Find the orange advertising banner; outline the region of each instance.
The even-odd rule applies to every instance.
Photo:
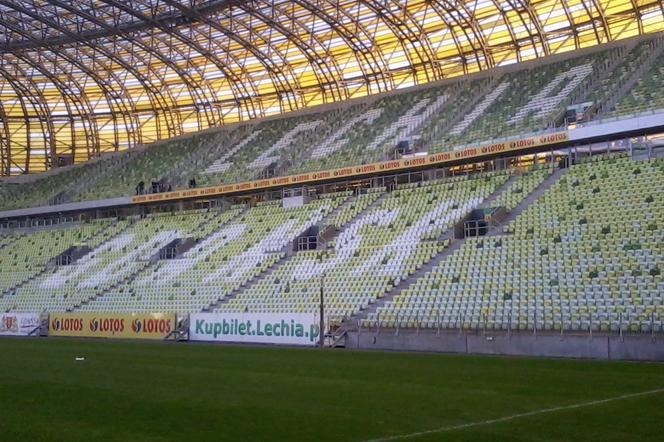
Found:
[[[466,159],[478,159],[486,156],[562,143],[570,140],[568,131],[563,131],[519,139],[485,144],[456,151],[445,152],[414,158],[402,159],[357,166],[352,166],[324,171],[312,172],[219,186],[136,196],[131,201],[136,204],[182,199],[218,196],[246,191],[266,189],[288,185],[313,183],[340,178],[350,178],[379,173],[405,170],[417,167],[440,166]]]
[[[119,338],[130,339],[164,339],[169,333],[175,329],[176,319],[175,314],[144,314],[100,313],[54,313],[49,315],[49,336],[89,337]]]

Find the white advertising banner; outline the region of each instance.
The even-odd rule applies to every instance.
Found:
[[[237,342],[313,346],[317,344],[320,334],[318,321],[316,314],[288,314],[228,313],[199,313],[190,315],[190,322],[189,339],[196,341]]]
[[[31,313],[4,313],[0,315],[0,335],[21,336],[28,336],[30,332],[31,332],[40,325],[40,315]]]

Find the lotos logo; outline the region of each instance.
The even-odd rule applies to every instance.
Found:
[[[17,332],[18,330],[18,322],[16,316],[3,316],[2,321],[0,325],[0,331],[7,332]]]
[[[55,318],[52,322],[51,326],[51,330],[56,331],[70,332],[83,330],[83,320],[79,318],[64,318],[66,319]]]
[[[123,332],[124,330],[124,320],[120,319],[108,318],[102,319],[94,318],[89,321],[89,328],[91,332],[96,333],[111,333],[111,334]]]
[[[171,330],[171,321],[168,319],[135,319],[132,323],[131,327],[133,332],[139,334],[139,333],[148,334],[168,334]]]

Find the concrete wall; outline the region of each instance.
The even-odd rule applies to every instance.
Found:
[[[451,353],[571,358],[584,358],[610,360],[627,360],[664,361],[664,336],[626,336],[622,338],[618,336],[594,335],[564,335],[552,334],[535,336],[529,333],[491,335],[444,333],[438,335],[434,332],[426,331],[418,333],[411,331],[401,331],[398,335],[392,330],[385,330],[378,333],[371,331],[349,332],[346,339],[346,347],[356,349],[372,349],[410,351],[421,351]]]
[[[570,130],[570,140],[578,140],[591,139],[595,137],[602,137],[608,135],[615,135],[627,133],[643,131],[645,132],[654,129],[661,128],[664,124],[664,110],[653,110],[652,113],[637,115],[631,117],[627,116],[623,116],[612,119],[600,120]]]
[[[132,197],[116,197],[102,200],[67,203],[57,205],[36,207],[32,208],[19,209],[4,211],[0,211],[0,219],[35,216],[44,216],[75,211],[101,209],[125,206],[133,204]]]

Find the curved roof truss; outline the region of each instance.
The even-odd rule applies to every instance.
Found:
[[[133,0],[0,0],[0,175],[46,170],[55,155],[72,154],[77,162],[103,153],[224,124],[382,92],[634,36],[664,30],[664,5],[659,0]]]

